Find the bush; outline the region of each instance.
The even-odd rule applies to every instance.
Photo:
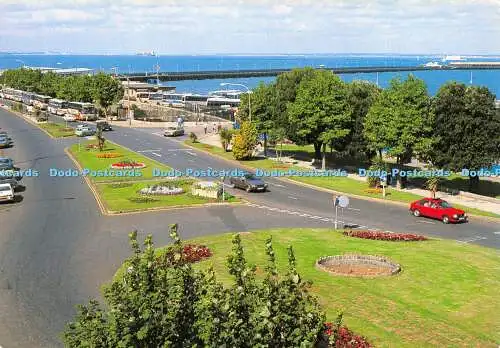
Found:
[[[189,135],[189,137],[192,143],[196,143],[198,142],[198,138],[196,134],[193,132],[192,131]]]
[[[227,289],[216,279],[214,269],[195,271],[190,262],[209,255],[209,250],[201,246],[183,245],[177,233],[177,225],[172,225],[170,236],[174,242],[160,257],[155,251],[151,236],[146,237],[142,251],[137,240],[137,231],[129,235],[133,254],[124,264],[124,272],[103,290],[107,306],[102,308],[95,299],[85,306],[79,306],[75,321],[68,324],[63,335],[64,342],[67,347],[231,347],[313,347],[324,335],[325,317],[316,300],[308,292],[310,283],[302,281],[295,268],[295,258],[292,248],[288,248],[288,271],[282,275],[278,274],[271,238],[266,241],[266,251],[269,261],[264,282],[256,281],[256,268],[247,264],[239,235],[234,235],[232,252],[227,261],[228,273],[234,277],[234,284]]]
[[[345,236],[353,237],[365,239],[379,240],[392,241],[423,241],[428,239],[425,236],[410,234],[393,233],[385,232],[372,231],[364,230],[354,231],[343,231]]]
[[[254,125],[249,122],[243,122],[239,131],[234,138],[233,150],[233,157],[237,160],[245,160],[251,158],[253,149],[254,149],[257,142],[258,137],[258,133]]]

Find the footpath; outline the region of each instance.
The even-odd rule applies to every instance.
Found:
[[[489,212],[497,214],[500,214],[500,200],[492,197],[483,196],[467,192],[460,191],[458,195],[452,195],[448,193],[438,191],[435,196],[445,200],[452,204],[456,204]],[[219,135],[212,133],[207,135],[197,132],[198,140],[202,143],[218,147],[221,146]],[[418,188],[412,188],[398,189],[392,186],[391,189],[415,194],[420,196],[427,197],[429,196],[429,192],[430,191]],[[293,159],[288,159],[291,162],[295,165],[308,170],[316,169],[312,166],[310,161],[301,161]],[[356,174],[348,174],[348,177],[355,180],[366,182],[366,178],[360,176]],[[287,158],[283,158],[286,162]]]

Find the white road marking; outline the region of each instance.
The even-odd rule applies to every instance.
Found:
[[[162,157],[162,155],[155,152],[153,152],[150,154],[157,156],[158,157]]]
[[[197,157],[197,154],[193,153],[194,152],[187,151],[187,153],[193,156]]]
[[[292,199],[297,200],[298,198],[292,196],[288,196],[288,198]]]
[[[286,186],[280,184],[270,183],[270,184],[274,186],[279,187],[285,188]]]
[[[136,151],[139,153],[156,152],[161,151],[161,149],[150,149],[148,150],[144,150]]]
[[[187,160],[190,162],[196,162],[194,160],[190,159]]]
[[[346,208],[348,210],[357,211],[361,211],[361,209],[353,208],[348,208],[350,207]]]
[[[500,231],[496,232],[493,232],[493,234],[500,235]]]
[[[463,240],[457,240],[457,242],[462,243],[467,243],[474,242],[480,240],[484,240],[488,238],[481,236],[477,236],[469,239]]]
[[[420,223],[435,224],[435,222],[427,221],[418,221],[416,222]]]

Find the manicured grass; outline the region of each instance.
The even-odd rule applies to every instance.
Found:
[[[422,198],[422,196],[407,192],[395,190],[390,187],[386,189],[386,196],[384,199],[381,193],[372,193],[365,182],[345,177],[305,177],[293,176],[286,178],[296,181],[319,187],[350,194],[393,201],[409,203]],[[269,159],[256,159],[247,161],[240,161],[241,164],[257,169],[270,170],[275,169],[285,171],[289,169],[293,169],[299,171],[307,171],[307,169],[284,163],[278,163]],[[234,160],[231,152],[225,152],[220,148],[205,144],[186,141],[186,144],[215,154],[220,155],[229,160]],[[461,209],[470,214],[500,218],[499,214],[483,211],[478,209],[455,205],[456,207]]]
[[[107,170],[111,170],[111,164],[127,160],[144,163],[146,164],[146,168],[138,170],[142,175],[140,176],[126,176],[122,177],[112,176],[88,176],[92,181],[99,182],[133,181],[138,180],[145,180],[153,178],[153,169],[156,168],[167,171],[171,169],[170,167],[150,159],[140,154],[128,150],[112,142],[106,141],[105,148],[103,152],[94,149],[90,150],[85,149],[87,144],[96,144],[97,140],[83,141],[79,144],[75,144],[70,147],[70,151],[80,164],[82,168],[86,168],[94,171],[98,170],[102,171]],[[116,153],[121,155],[121,157],[113,158],[98,158],[97,155],[107,153]],[[129,172],[132,170],[124,170],[123,171]]]
[[[61,124],[51,123],[38,123],[38,126],[46,131],[54,137],[58,138],[61,137],[65,137],[74,136],[74,129],[70,128],[66,128],[65,126]]]
[[[275,229],[241,235],[247,259],[258,267],[257,275],[262,276],[267,260],[265,253],[265,238],[273,236],[273,244],[281,271],[285,269],[287,258],[286,246],[292,245],[296,254],[298,270],[304,279],[313,281],[313,293],[317,295],[330,320],[334,320],[338,310],[343,310],[346,325],[356,332],[365,336],[377,347],[496,347],[500,339],[500,297],[497,292],[500,287],[500,254],[496,250],[444,240],[433,240],[422,242],[397,242],[377,241],[346,237],[340,233],[324,229]],[[319,257],[346,253],[355,253],[386,256],[402,266],[402,272],[398,276],[369,279],[332,276],[315,268],[314,264]],[[226,258],[231,249],[231,238],[229,234],[194,239],[188,242],[207,245],[214,253],[213,258],[195,265],[198,269],[213,265],[219,279],[228,284],[232,280],[225,267]]]
[[[215,202],[214,200],[191,195],[191,186],[195,180],[174,180],[161,182],[155,181],[148,181],[106,184],[103,183],[97,184],[97,189],[108,210],[116,212],[125,212],[141,210],[152,208],[178,206],[194,205]],[[177,195],[170,195],[166,196],[158,195],[152,195],[146,196],[138,193],[139,190],[157,184],[163,184],[167,186],[172,186],[184,188],[185,193]],[[233,202],[238,201],[233,197],[226,201]]]

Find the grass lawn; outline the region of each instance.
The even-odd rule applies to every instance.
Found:
[[[67,128],[63,125],[62,124],[50,123],[38,123],[38,126],[46,131],[54,137],[58,138],[61,137],[65,137],[74,136],[74,129],[72,128]]]
[[[161,182],[157,181],[126,182],[118,183],[101,183],[97,184],[97,189],[108,210],[116,212],[125,212],[142,210],[151,208],[181,206],[209,203],[218,201],[191,195],[191,186],[195,180],[173,180]],[[184,188],[185,193],[177,195],[152,195],[146,196],[138,193],[139,190],[157,184],[163,184],[167,186],[172,186]],[[235,202],[236,198],[226,196],[229,202]]]
[[[353,179],[345,177],[304,177],[294,176],[286,178],[296,181],[301,182],[319,187],[341,192],[362,196],[383,199],[382,194],[369,191],[366,183]],[[278,163],[269,159],[257,159],[248,161],[239,161],[243,165],[266,170],[271,169],[283,170],[294,169],[300,171],[305,171],[307,169],[283,163]],[[385,200],[403,202],[408,203],[422,198],[422,196],[407,192],[399,191],[387,187]],[[220,148],[206,144],[194,143],[186,141],[188,145],[222,156],[227,159],[234,160],[231,152],[225,152]],[[456,205],[459,208],[471,214],[500,218],[500,215],[472,208]]]
[[[87,141],[84,141],[79,144],[75,144],[70,147],[70,151],[80,164],[82,168],[86,168],[92,170],[111,170],[110,166],[115,163],[127,160],[144,163],[147,165],[144,169],[139,170],[143,175],[139,177],[126,176],[128,177],[107,177],[103,176],[99,177],[88,177],[95,182],[106,182],[129,181],[153,179],[152,172],[153,168],[157,168],[161,170],[170,170],[171,168],[165,165],[150,159],[140,154],[128,150],[112,142],[106,141],[105,149],[102,153],[95,149],[87,150],[85,145],[92,144],[96,144],[97,140],[91,140]],[[105,154],[107,153],[115,153],[120,155],[120,157],[114,158],[98,158],[98,154]]]
[[[346,237],[340,233],[324,229],[276,229],[241,235],[246,255],[250,263],[257,265],[259,275],[263,274],[267,259],[265,255],[265,239],[271,234],[280,269],[284,270],[287,260],[286,246],[292,245],[295,251],[298,269],[302,277],[313,282],[312,290],[318,297],[330,320],[334,319],[338,310],[344,310],[345,324],[356,332],[367,337],[376,347],[497,347],[500,340],[500,297],[497,292],[500,287],[500,254],[496,250],[444,240],[434,240],[422,242],[385,242]],[[402,272],[398,276],[369,279],[342,277],[334,277],[315,268],[314,264],[319,257],[345,253],[355,253],[385,256],[402,265]],[[188,241],[208,245],[215,254],[212,258],[195,266],[203,269],[213,264],[219,279],[228,284],[232,280],[225,267],[226,257],[231,249],[230,233],[196,239]]]

